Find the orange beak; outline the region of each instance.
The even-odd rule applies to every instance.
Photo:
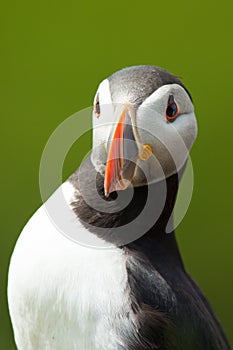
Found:
[[[135,172],[139,152],[137,144],[135,137],[135,127],[133,127],[129,112],[127,107],[125,107],[114,130],[112,140],[110,140],[110,144],[108,152],[105,175],[104,184],[105,196],[108,197],[111,192],[119,190],[123,190],[127,188],[131,182]]]

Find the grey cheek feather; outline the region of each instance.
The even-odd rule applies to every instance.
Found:
[[[127,102],[131,102],[137,111],[146,102],[149,97],[162,88],[168,86],[173,89],[176,94],[178,104],[180,105],[184,104],[184,89],[187,94],[187,105],[192,106],[190,102],[191,98],[190,95],[182,83],[177,77],[163,69],[152,66],[137,66],[135,67],[129,67],[115,73],[101,83],[100,88],[104,86],[100,92],[99,97],[101,98],[104,94],[104,100],[111,100],[111,105],[114,106]],[[93,144],[94,147],[91,158],[96,170],[100,172],[103,176],[104,172],[104,165],[106,161],[106,153],[103,146],[106,141],[107,129],[102,132],[97,130],[94,131]],[[142,164],[139,160],[138,165],[146,168],[149,179],[153,176],[153,167],[150,160],[146,164]],[[162,116],[164,113],[164,107],[166,104],[165,97],[161,95],[161,101],[157,103],[157,110]],[[142,177],[142,171],[137,169],[133,182],[135,186],[141,185],[140,177]],[[113,115],[108,113],[108,117],[103,113],[101,120],[107,121],[108,120],[112,122]],[[176,89],[178,85],[181,89]],[[165,163],[169,163],[165,160],[164,158]]]

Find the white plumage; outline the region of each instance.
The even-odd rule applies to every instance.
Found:
[[[175,304],[176,299],[164,277],[154,268],[149,267],[147,278],[155,297],[154,302],[143,301],[143,296],[138,293],[139,286],[130,279],[127,269],[128,258],[126,250],[104,241],[109,241],[108,228],[118,227],[117,215],[113,219],[112,213],[108,211],[109,203],[106,198],[112,192],[119,189],[118,185],[122,179],[135,187],[140,187],[162,181],[174,174],[184,166],[197,133],[197,126],[192,102],[188,93],[178,79],[165,71],[155,67],[140,66],[120,71],[100,84],[94,103],[94,110],[98,106],[102,113],[93,113],[93,147],[91,157],[93,175],[108,178],[99,189],[107,196],[103,200],[107,219],[101,223],[106,236],[102,239],[84,227],[70,205],[74,198],[75,188],[68,182],[63,184],[33,216],[25,227],[18,240],[10,263],[8,292],[9,308],[18,350],[121,350],[136,349],[148,349],[151,343],[156,350],[164,339],[160,334],[160,327],[166,329],[166,323],[157,308],[157,289],[151,286],[154,279],[158,282],[158,295],[162,295],[167,304],[167,296],[171,297],[171,302]],[[130,272],[139,279],[144,278],[143,268],[137,277],[138,268],[144,266],[139,259]],[[136,145],[136,160],[127,156],[130,151],[127,134]],[[177,108],[173,123],[169,122],[167,111],[171,106],[171,98]],[[150,145],[151,157],[140,158],[140,147]],[[150,213],[143,220],[150,225],[145,230],[149,230],[157,222]],[[64,236],[71,233],[77,235],[75,239],[98,248],[78,244]],[[129,118],[128,128],[118,119],[122,113]],[[118,126],[124,134],[120,142],[115,133]],[[141,221],[138,227],[141,238],[145,233]],[[86,215],[87,223],[93,213],[90,202],[89,211]],[[103,213],[97,209],[94,214],[97,222]],[[83,187],[92,194],[88,180]],[[156,196],[155,207],[163,206]],[[115,165],[110,158],[115,149]],[[126,166],[126,180],[122,175]],[[127,215],[134,217],[132,212],[126,211]],[[77,206],[77,211],[85,207],[82,201],[83,207]],[[134,119],[130,113],[134,109]],[[85,192],[80,197],[85,200]],[[146,256],[144,264],[149,264]],[[97,190],[97,198],[101,199]],[[120,226],[124,232],[124,225]],[[136,239],[140,236],[131,236]],[[117,169],[116,164],[121,164]],[[126,245],[130,240],[121,245]]]
[[[116,350],[116,342],[122,343],[118,332],[119,323],[127,328],[131,326],[127,315],[130,311],[128,302],[127,279],[125,265],[126,257],[121,249],[116,248],[106,249],[96,249],[85,247],[73,242],[65,237],[58,231],[45,210],[43,205],[32,217],[21,234],[14,251],[10,264],[8,293],[10,312],[18,350]],[[63,183],[63,189],[66,197],[70,190],[71,185]],[[80,223],[80,231],[85,230]],[[50,199],[55,198],[56,192]],[[68,216],[67,221],[73,219]]]

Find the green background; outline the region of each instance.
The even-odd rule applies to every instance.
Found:
[[[233,242],[232,217],[232,129],[233,125],[232,90],[233,71],[232,38],[232,0],[212,1],[121,1],[112,2],[100,0],[96,2],[60,1],[13,1],[1,2],[0,18],[1,34],[0,74],[1,120],[1,218],[0,269],[1,273],[0,350],[15,349],[7,308],[6,295],[7,272],[10,256],[16,240],[23,226],[41,202],[38,183],[38,171],[41,154],[47,140],[54,129],[66,118],[76,111],[91,105],[95,89],[101,80],[122,67],[139,64],[152,64],[161,66],[180,76],[193,95],[199,127],[199,136],[192,151],[192,158],[195,174],[195,188],[189,211],[176,232],[186,266],[208,297],[223,325],[228,336],[233,344],[232,318],[233,310],[232,246]],[[77,167],[80,157],[74,151],[67,159],[64,172],[67,176]],[[83,138],[83,147],[88,148],[89,137]]]

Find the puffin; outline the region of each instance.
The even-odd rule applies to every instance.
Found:
[[[189,157],[189,153],[197,135],[197,125],[192,97],[178,77],[161,68],[154,66],[141,65],[122,69],[101,82],[94,97],[93,114],[93,140],[91,153],[74,172],[34,214],[24,228],[18,239],[11,258],[8,279],[8,303],[16,343],[18,350],[229,350],[230,346],[218,319],[204,295],[185,269],[175,237],[173,215],[178,188]]]

